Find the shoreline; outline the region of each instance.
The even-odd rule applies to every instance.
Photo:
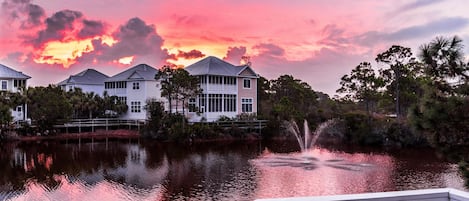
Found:
[[[61,133],[53,135],[43,136],[45,135],[35,136],[11,136],[6,139],[6,141],[15,142],[54,141],[80,140],[93,140],[116,139],[141,139],[154,140],[156,139],[142,137],[138,130],[117,129],[119,130],[98,130],[93,132],[71,133]],[[182,142],[196,143],[211,142],[241,141],[255,141],[263,139],[255,134],[251,133],[247,134],[243,138],[239,138],[227,135],[225,136],[219,136],[215,138],[206,139],[200,138],[186,139]],[[171,140],[163,140],[167,142],[171,142]]]
[[[55,135],[43,136],[17,136],[7,139],[7,141],[18,141],[22,142],[35,141],[57,141],[64,140],[95,139],[99,140],[108,138],[119,139],[134,139],[141,138],[139,131],[131,130],[120,129],[118,130],[110,130],[106,131],[104,130],[100,130],[93,132],[71,133],[60,133]]]

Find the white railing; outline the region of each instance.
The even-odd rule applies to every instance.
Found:
[[[106,118],[97,118],[95,119],[74,119],[70,120],[63,124],[56,125],[53,127],[58,128],[78,128],[80,133],[81,132],[81,128],[91,128],[93,132],[95,130],[94,129],[99,127],[108,130],[109,127],[116,126],[129,126],[129,129],[133,126],[137,127],[138,129],[145,124],[146,120],[139,119],[137,120],[126,120],[122,119]]]
[[[463,191],[457,190],[450,188],[441,188],[439,189],[411,190],[407,191],[382,192],[376,193],[353,194],[345,195],[324,196],[306,197],[295,197],[287,198],[265,199],[259,199],[256,201],[347,201],[352,201],[356,200],[367,201],[469,201],[469,193]]]

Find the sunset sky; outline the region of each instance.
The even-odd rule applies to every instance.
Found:
[[[464,40],[465,53],[469,53],[469,3],[465,0],[362,0],[358,1],[342,0],[257,0],[215,0],[211,1],[195,0],[191,1],[179,0],[102,0],[98,1],[86,0],[1,0],[0,35],[0,63],[4,64],[31,76],[30,85],[40,85],[55,84],[71,75],[91,67],[111,76],[138,63],[146,63],[157,68],[165,64],[188,65],[206,56],[216,56],[238,65],[242,55],[250,56],[253,68],[261,76],[272,79],[284,74],[289,74],[310,84],[313,89],[334,95],[341,76],[348,73],[361,61],[374,61],[375,56],[394,44],[411,47],[416,55],[420,45],[428,42],[437,36],[459,36]]]

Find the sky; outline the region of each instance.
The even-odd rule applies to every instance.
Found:
[[[306,82],[315,90],[335,95],[341,77],[363,61],[371,62],[377,68],[385,67],[373,62],[377,54],[383,52],[393,45],[410,46],[416,56],[421,45],[429,42],[437,36],[460,36],[464,41],[465,53],[469,53],[469,3],[465,0],[363,0],[356,1],[344,0],[210,0],[102,0],[98,1],[88,0],[0,0],[0,63],[11,67],[32,77],[28,83],[33,86],[55,84],[85,69],[92,68],[111,76],[142,62],[157,68],[167,64],[187,66],[207,56],[216,56],[238,66],[241,62],[241,57],[248,56],[254,70],[261,76],[271,79],[287,74]]]

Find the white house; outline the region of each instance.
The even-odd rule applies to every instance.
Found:
[[[126,119],[147,119],[147,115],[144,107],[146,104],[146,100],[153,98],[163,102],[165,101],[161,97],[161,86],[155,79],[155,75],[158,73],[157,69],[145,64],[140,64],[109,78],[105,79],[105,91],[111,96],[117,96],[119,99],[127,104],[129,109],[121,118]]]
[[[16,93],[17,92],[22,92],[21,89],[27,87],[27,80],[31,78],[31,77],[22,73],[23,72],[16,71],[4,65],[0,64],[0,91],[8,91]],[[27,118],[27,106],[28,105],[25,104],[17,106],[16,107],[12,109],[12,114],[14,121],[22,120],[26,120]]]
[[[72,90],[76,88],[81,88],[81,89],[84,93],[88,93],[92,92],[94,93],[102,96],[105,89],[104,88],[104,83],[107,78],[109,78],[110,77],[100,72],[93,69],[87,69],[75,75],[72,75],[68,78],[57,84],[57,85],[63,89],[63,90],[68,91]]]
[[[213,56],[209,56],[185,68],[190,74],[198,77],[200,81],[200,85],[203,90],[203,94],[196,98],[189,100],[189,112],[187,115],[190,121],[200,121],[204,119],[207,121],[215,121],[224,116],[232,118],[244,113],[251,114],[257,113],[257,84],[258,76],[249,65],[237,66],[233,65]],[[198,108],[198,114],[191,108]]]

